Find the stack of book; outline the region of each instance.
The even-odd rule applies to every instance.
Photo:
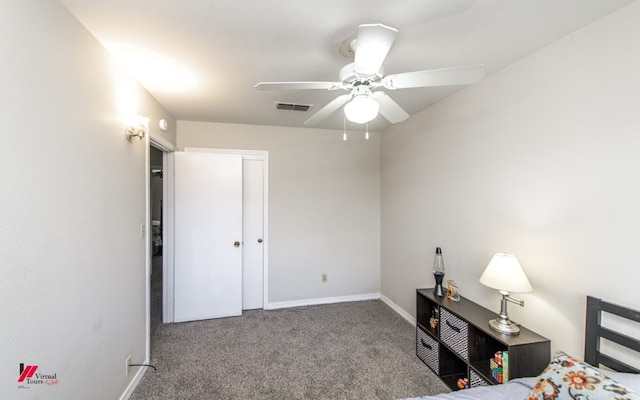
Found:
[[[493,379],[500,384],[508,382],[508,351],[498,351],[490,361],[490,366],[492,374]]]

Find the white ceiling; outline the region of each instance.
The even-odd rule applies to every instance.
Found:
[[[489,75],[634,0],[271,0],[60,0],[102,43],[123,43],[163,55],[189,69],[198,81],[193,88],[178,90],[146,85],[155,98],[178,120],[187,120],[289,126],[302,126],[306,119],[342,92],[318,90],[283,91],[257,91],[253,86],[259,81],[337,81],[340,68],[351,61],[338,53],[339,46],[345,39],[355,36],[359,24],[379,22],[398,29],[398,34],[384,64],[386,74],[485,63]],[[409,113],[414,114],[462,88],[456,87],[395,90],[386,92]],[[275,110],[274,104],[278,101],[315,105],[309,112]],[[342,130],[343,114],[339,111],[316,127]],[[389,124],[379,115],[369,126],[374,130],[381,130]],[[347,129],[359,129],[355,124],[349,124]]]

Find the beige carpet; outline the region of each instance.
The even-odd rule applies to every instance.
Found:
[[[154,324],[150,362],[158,368],[156,373],[150,368],[133,395],[132,400],[154,399],[396,399],[448,392],[448,388],[415,356],[415,328],[380,301],[357,302],[304,307],[271,311],[244,311],[244,316],[176,324]]]

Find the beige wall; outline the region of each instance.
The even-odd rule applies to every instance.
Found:
[[[516,254],[536,291],[518,296],[527,301],[524,308],[509,304],[511,318],[552,339],[552,346],[582,357],[584,332],[585,296],[590,294],[640,309],[638,286],[640,206],[640,78],[640,53],[635,50],[640,32],[640,5],[637,1],[509,67],[402,123],[382,132],[381,228],[382,236],[382,293],[415,316],[415,288],[433,286],[431,270],[435,246],[442,246],[448,277],[459,282],[462,294],[497,312],[499,308],[498,293],[479,284],[478,278],[495,252],[504,251]]]
[[[0,397],[15,399],[117,399],[126,389],[135,375],[124,376],[126,355],[132,354],[133,362],[144,363],[146,354],[146,305],[145,240],[140,237],[140,226],[146,219],[145,188],[145,141],[129,143],[124,136],[124,120],[128,115],[143,114],[155,121],[166,117],[175,128],[175,120],[131,78],[122,71],[92,35],[57,2],[26,0],[17,2],[0,2],[0,93],[0,120],[2,124],[0,219],[0,314],[3,318],[0,333]],[[54,386],[30,385],[30,389],[18,389],[19,363],[38,366],[37,373],[56,374],[59,384]]]
[[[269,170],[269,303],[370,294],[379,292],[379,135],[374,133],[369,141],[365,141],[362,134],[352,134],[353,140],[342,142],[342,132],[314,129],[178,121],[178,148],[199,147],[254,150],[269,150]],[[328,283],[321,283],[322,273],[328,273]]]

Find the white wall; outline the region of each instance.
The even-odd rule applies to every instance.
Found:
[[[415,316],[415,288],[434,286],[431,270],[435,246],[442,246],[448,278],[459,282],[462,294],[495,311],[499,311],[499,295],[477,281],[494,252],[505,251],[516,254],[534,287],[534,293],[517,295],[526,301],[524,309],[512,304],[508,308],[513,319],[552,339],[552,349],[563,349],[581,358],[583,350],[585,296],[589,294],[640,309],[638,288],[640,205],[640,52],[636,51],[640,34],[640,5],[637,1],[509,67],[400,124],[382,132],[381,225],[382,236],[381,277],[382,293]]]
[[[128,143],[124,135],[124,117],[141,113],[156,122],[160,118],[169,118],[174,128],[175,122],[140,86],[122,72],[96,40],[57,2],[24,0],[0,3],[0,94],[0,118],[2,130],[0,149],[0,209],[0,314],[2,318],[0,333],[0,397],[15,399],[116,399],[125,391],[135,375],[125,376],[125,357],[132,353],[134,362],[144,362],[146,354],[146,305],[145,240],[140,237],[140,224],[145,221],[145,142]],[[19,363],[38,366],[37,373],[56,374],[58,385],[27,385],[30,389],[18,389]],[[175,128],[166,137],[175,137]]]
[[[379,134],[373,133],[370,140],[364,141],[362,133],[350,135],[354,140],[342,142],[342,132],[314,129],[178,121],[178,148],[197,147],[259,150],[269,150],[269,225],[269,303],[273,303],[379,293]],[[328,283],[321,283],[322,273],[328,273]]]

